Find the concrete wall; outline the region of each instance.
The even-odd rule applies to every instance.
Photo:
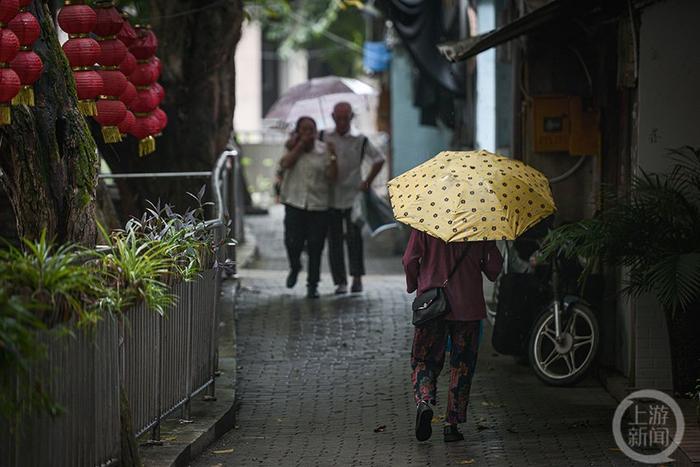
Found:
[[[240,132],[257,132],[261,131],[262,113],[262,33],[259,22],[246,21],[243,26],[242,36],[237,48],[235,58],[236,72],[236,107],[234,117],[234,128]]]
[[[477,65],[476,74],[476,137],[475,146],[479,149],[485,149],[492,152],[497,152],[496,129],[496,108],[497,104],[496,89],[496,49],[489,49],[476,56]],[[476,5],[477,15],[477,30],[478,34],[488,33],[496,28],[496,9],[495,0],[478,0]]]
[[[700,99],[700,57],[696,46],[700,41],[700,29],[697,25],[700,14],[700,3],[696,0],[670,0],[652,5],[642,11],[639,39],[639,81],[638,148],[636,168],[654,172],[664,172],[673,164],[666,155],[667,149],[687,145],[700,146],[700,133],[697,122]],[[634,365],[636,386],[645,388],[672,389],[671,361],[666,323],[661,308],[652,296],[644,296],[635,301],[633,315],[635,352]]]
[[[392,154],[392,176],[396,176],[418,165],[441,151],[449,149],[452,133],[449,129],[442,127],[434,127],[424,126],[419,123],[419,109],[413,106],[413,66],[406,52],[397,47],[394,51],[394,55],[391,66],[391,86]]]
[[[639,43],[639,120],[638,165],[648,171],[663,171],[669,167],[670,161],[665,157],[666,149],[687,145],[700,146],[700,132],[698,128],[698,121],[700,98],[700,57],[696,46],[700,41],[700,29],[697,24],[700,17],[700,2],[696,0],[670,0],[652,5],[642,12]]]

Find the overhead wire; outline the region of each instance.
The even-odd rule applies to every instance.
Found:
[[[200,7],[191,9],[168,15],[164,15],[144,17],[139,18],[146,21],[151,21],[157,19],[169,19],[181,17],[219,7],[227,3],[231,3],[231,0],[219,0],[207,5]]]

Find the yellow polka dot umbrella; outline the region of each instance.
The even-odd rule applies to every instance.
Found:
[[[519,161],[481,150],[464,152],[442,152],[433,158],[390,181],[388,185],[391,203],[396,220],[447,242],[494,240],[513,240],[538,221],[552,214],[556,209],[547,178],[540,172]]]

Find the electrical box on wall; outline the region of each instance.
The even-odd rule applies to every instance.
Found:
[[[534,152],[567,152],[572,155],[600,155],[601,140],[600,129],[600,116],[598,110],[584,110],[581,98],[577,96],[535,96],[533,100],[532,114],[534,119]]]

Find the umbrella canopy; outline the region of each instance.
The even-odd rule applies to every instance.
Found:
[[[300,116],[309,116],[315,119],[320,129],[333,126],[331,115],[334,106],[339,102],[348,102],[356,109],[369,106],[368,97],[377,94],[376,90],[368,84],[356,79],[333,76],[315,78],[291,88],[278,99],[266,115],[264,119],[279,122],[285,126],[294,124]]]
[[[556,209],[547,178],[540,172],[519,161],[481,150],[464,152],[442,152],[428,161],[390,181],[389,186],[390,199],[395,217],[398,221],[448,242],[494,240],[513,240],[535,223],[553,213]]]

